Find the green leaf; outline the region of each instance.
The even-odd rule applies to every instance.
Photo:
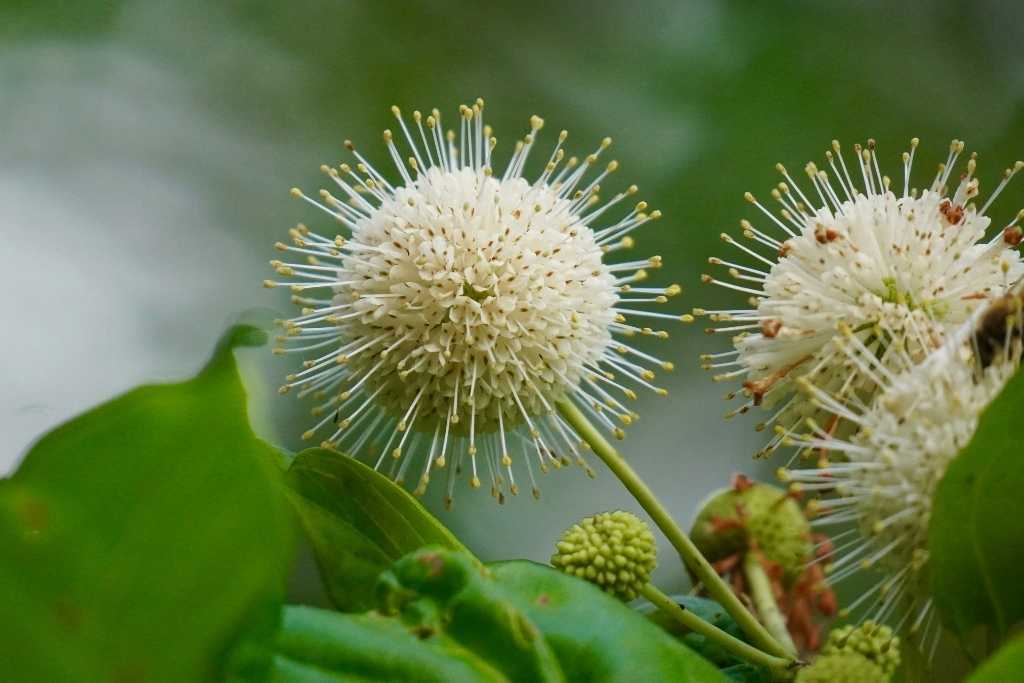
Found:
[[[745,663],[738,663],[721,669],[721,673],[730,681],[737,683],[771,683],[772,679],[772,675],[768,670]]]
[[[1020,406],[1024,405],[1024,374],[1018,372],[982,416],[977,431],[968,446],[952,461],[936,492],[929,532],[930,566],[933,596],[947,624],[964,639],[979,626],[992,628],[1000,639],[1024,617],[1024,591],[1020,591],[1020,568],[1024,566],[1024,526],[1019,524],[1021,495],[1024,490],[1024,455],[1019,436]]]
[[[436,547],[421,549],[400,559],[381,576],[375,591],[379,611],[360,615],[330,613],[306,608],[287,608],[275,649],[270,679],[275,683],[396,680],[409,681],[534,681],[541,683],[635,681],[669,681],[707,683],[727,680],[711,665],[648,620],[586,582],[530,562],[507,562],[485,567],[470,555]]]
[[[1006,644],[999,650],[974,673],[970,677],[966,683],[1004,683],[1024,680],[1024,636],[1019,636]]]
[[[280,632],[277,639],[270,678],[271,683],[326,683],[342,681],[404,681],[410,683],[472,683],[509,681],[485,662],[442,633],[424,639],[396,619],[373,613],[353,615],[295,606],[285,608]]]
[[[372,589],[379,575],[404,555],[426,545],[438,545],[448,549],[468,552],[462,544],[408,492],[371,468],[352,458],[334,451],[315,448],[298,453],[290,467],[287,478],[293,494],[289,496],[311,543],[330,599],[335,606],[344,611],[362,611],[373,607]]]
[[[646,604],[638,610],[654,623],[683,642],[697,653],[717,666],[731,679],[751,683],[770,680],[770,672],[750,665],[713,641],[709,640],[704,636],[690,631],[652,605]],[[740,640],[747,642],[747,638],[731,615],[716,602],[703,597],[687,595],[673,595],[672,599],[685,609]]]
[[[271,635],[291,556],[290,522],[271,448],[251,434],[232,347],[262,343],[264,334],[253,328],[235,327],[224,336],[212,360],[195,379],[177,384],[140,387],[65,424],[40,439],[11,479],[0,482],[0,666],[4,682],[168,682],[220,680],[226,664],[245,666],[245,651],[229,653],[237,636]]]
[[[511,604],[518,608],[538,627],[550,643],[569,681],[584,680],[599,683],[603,681],[697,681],[704,683],[728,680],[712,665],[650,621],[589,583],[541,565],[525,561],[511,561],[488,565],[494,584]]]

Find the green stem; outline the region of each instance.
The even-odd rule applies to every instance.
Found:
[[[789,633],[784,616],[779,609],[774,597],[774,593],[769,579],[760,560],[755,552],[746,552],[743,562],[743,570],[746,578],[749,591],[761,620],[776,639],[780,642],[792,653],[797,653],[797,648]]]
[[[794,669],[800,664],[796,661],[773,656],[764,652],[733,636],[680,606],[677,602],[665,594],[652,584],[647,584],[640,593],[665,614],[689,630],[699,634],[716,643],[738,657],[752,664],[767,668],[771,673],[774,680],[787,680],[792,678]]]
[[[729,613],[752,642],[770,654],[782,657],[792,656],[750,612],[676,523],[654,494],[638,475],[569,399],[561,399],[556,404],[560,413],[625,486],[662,531],[679,554],[683,561],[714,599]]]

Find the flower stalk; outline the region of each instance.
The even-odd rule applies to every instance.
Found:
[[[785,617],[780,610],[775,599],[771,583],[756,552],[747,552],[743,560],[743,569],[749,591],[761,621],[772,635],[785,647],[791,652],[795,653],[797,649],[788,630]]]
[[[795,655],[790,652],[751,614],[674,520],[647,485],[626,461],[597,430],[573,403],[564,398],[555,403],[562,416],[619,479],[662,531],[676,550],[684,563],[704,586],[710,596],[718,602],[736,621],[739,626],[755,644],[766,652],[777,657],[791,658]]]
[[[663,613],[684,627],[714,642],[738,657],[752,664],[764,667],[771,672],[773,680],[789,680],[793,675],[793,671],[801,665],[794,659],[774,656],[748,644],[706,621],[694,613],[683,608],[674,600],[652,584],[647,584],[640,593]]]

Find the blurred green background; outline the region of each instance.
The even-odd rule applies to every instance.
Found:
[[[602,135],[613,135],[621,187],[633,182],[665,219],[638,233],[639,253],[665,256],[660,282],[681,282],[685,291],[674,305],[707,307],[740,299],[698,284],[708,256],[723,252],[717,235],[751,214],[742,191],[768,192],[779,160],[796,170],[820,155],[834,136],[849,143],[875,136],[892,175],[910,136],[922,137],[920,177],[927,176],[955,136],[981,155],[983,188],[1024,151],[1024,4],[1004,2],[661,2],[392,2],[135,0],[7,1],[0,8],[0,246],[7,283],[0,292],[7,323],[0,356],[0,473],[11,469],[39,432],[140,382],[185,377],[201,365],[219,334],[242,311],[260,306],[287,310],[284,294],[261,289],[274,243],[296,222],[322,220],[287,196],[290,186],[320,187],[319,163],[340,161],[343,139],[351,137],[376,161],[385,158],[378,133],[393,124],[388,105],[453,112],[459,103],[483,96],[504,157],[532,113],[544,115],[548,143],[562,127],[570,129],[571,150],[589,150]],[[689,522],[698,501],[737,470],[764,477],[779,463],[755,464],[749,457],[761,441],[751,416],[723,423],[725,390],[698,368],[697,353],[726,344],[701,334],[701,325],[678,329],[656,352],[676,362],[668,399],[641,397],[641,418],[622,448],[680,519]],[[586,513],[636,506],[605,470],[592,482],[576,469],[546,475],[541,503],[522,497],[499,509],[487,494],[460,487],[454,513],[441,512],[436,489],[427,502],[482,558],[547,558],[560,530]],[[263,352],[247,352],[255,418],[266,437],[293,448],[304,423],[293,400],[272,392],[285,367]],[[686,580],[664,545],[657,581],[668,590],[685,587]],[[996,219],[1008,218],[1024,201],[1024,184],[1019,183],[997,204]],[[297,599],[317,599],[310,568],[302,565],[293,589]]]

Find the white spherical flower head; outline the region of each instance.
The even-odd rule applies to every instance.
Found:
[[[416,410],[418,419],[439,420],[451,410],[457,423],[474,421],[476,430],[493,431],[505,417],[518,422],[520,401],[526,416],[546,412],[545,398],[557,396],[564,385],[578,385],[587,367],[599,363],[610,341],[618,288],[592,232],[572,211],[572,202],[549,187],[535,188],[520,177],[502,181],[465,167],[449,173],[431,167],[412,187],[398,188],[360,228],[353,251],[341,263],[353,279],[344,296],[353,300],[353,319],[344,326],[350,338],[390,342],[381,353],[362,362],[381,365],[381,374],[389,376],[379,400],[396,411]],[[456,390],[469,380],[464,401],[454,404]]]
[[[579,436],[552,408],[556,400],[571,397],[617,437],[636,415],[619,398],[635,399],[632,384],[654,389],[652,366],[671,370],[671,365],[612,336],[667,335],[645,325],[633,325],[625,318],[689,319],[631,306],[664,303],[680,288],[636,286],[660,261],[659,257],[609,264],[604,256],[633,246],[632,230],[661,215],[640,201],[614,220],[599,223],[609,209],[637,193],[634,185],[601,201],[601,183],[618,168],[618,162],[598,163],[610,140],[582,159],[564,157],[564,130],[538,178],[530,182],[522,174],[543,122],[536,116],[500,176],[492,172],[491,157],[496,141],[483,123],[483,101],[460,108],[460,131],[443,134],[438,110],[426,117],[415,111],[411,127],[394,107],[410,155],[406,164],[390,130],[383,137],[401,180],[392,184],[348,143],[357,163],[321,168],[341,190],[340,198],[323,189],[319,201],[292,190],[348,228],[348,236],[325,237],[301,225],[292,231],[293,245],[278,244],[279,249],[308,257],[305,263],[271,262],[290,282],[267,281],[267,286],[290,285],[303,314],[285,322],[279,353],[298,352],[311,357],[282,389],[316,397],[318,422],[303,437],[321,436],[323,446],[372,457],[375,466],[402,481],[415,454],[423,455],[416,491],[422,494],[433,470],[454,461],[447,483],[450,502],[455,472],[466,467],[476,488],[485,469],[495,498],[517,492],[512,456],[520,454],[535,493],[534,463],[542,471],[574,462],[587,469]]]
[[[780,206],[777,215],[747,192],[746,199],[764,214],[770,227],[766,231],[742,220],[743,241],[724,234],[721,239],[743,253],[744,264],[713,257],[709,263],[726,268],[730,280],[704,275],[702,280],[749,295],[750,308],[694,311],[717,323],[707,332],[732,336],[733,351],[702,356],[704,367],[717,370],[716,380],[741,380],[745,402],[727,415],[732,416],[761,405],[771,408],[771,416],[758,427],[772,426],[776,434],[759,455],[770,455],[803,419],[816,412],[794,389],[796,380],[805,376],[834,394],[857,395],[867,403],[876,389],[870,375],[850,370],[836,347],[837,325],[843,323],[890,368],[895,368],[893,350],[902,349],[917,363],[981,305],[1005,293],[1024,273],[1017,247],[1021,241],[1020,214],[999,230],[993,230],[987,210],[1024,163],[1018,160],[979,208],[974,202],[979,193],[975,155],[970,157],[954,185],[950,182],[965,145],[956,140],[928,188],[911,188],[911,171],[918,143],[916,138],[903,156],[903,181],[897,188],[880,170],[874,141],[854,147],[855,164],[847,166],[838,141],[825,153],[830,173],[811,163],[804,167],[812,188],[805,193],[781,164],[777,166],[784,179],[771,193]],[[841,419],[825,427],[843,431]]]
[[[800,380],[808,398],[818,409],[856,425],[857,431],[847,439],[837,439],[812,420],[810,433],[788,438],[785,442],[803,447],[807,456],[838,452],[843,457],[817,467],[782,469],[778,474],[798,492],[828,494],[810,501],[807,508],[815,517],[811,526],[853,525],[832,539],[837,545],[819,556],[830,564],[827,571],[833,584],[864,570],[875,569],[882,573],[876,584],[845,608],[848,613],[863,607],[878,622],[890,621],[898,629],[906,625],[913,634],[924,628],[927,641],[931,604],[923,571],[928,562],[927,537],[934,493],[949,464],[971,440],[983,412],[1020,366],[1022,303],[1019,293],[1003,297],[976,313],[918,366],[906,351],[895,351],[906,370],[894,374],[847,328],[839,345],[840,352],[858,371],[873,375],[881,390],[870,408],[825,391],[807,379]]]

